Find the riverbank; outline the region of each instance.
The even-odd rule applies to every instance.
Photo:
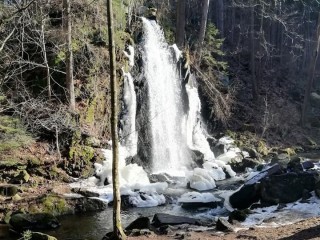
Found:
[[[180,239],[199,240],[233,240],[237,239],[258,240],[265,240],[269,239],[276,240],[291,240],[314,239],[320,239],[320,217],[312,218],[300,221],[296,223],[283,226],[273,227],[252,227],[248,229],[239,230],[238,232],[218,232],[215,230],[206,231],[202,232],[193,231],[187,232],[177,230],[168,235],[157,235],[153,234],[146,236],[133,237],[129,237],[129,239],[134,240],[148,240],[152,239],[157,240]]]

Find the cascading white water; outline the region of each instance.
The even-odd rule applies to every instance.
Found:
[[[189,103],[189,111],[188,111],[186,127],[187,131],[187,141],[189,149],[197,150],[203,153],[205,160],[214,160],[215,158],[214,154],[211,150],[203,129],[201,125],[201,104],[198,92],[198,89],[196,85],[196,81],[192,73],[189,78],[189,82],[186,85],[186,90],[188,95]]]
[[[153,172],[168,172],[177,171],[187,166],[190,162],[190,157],[187,150],[186,137],[183,133],[181,126],[183,121],[183,117],[180,79],[172,53],[168,45],[165,40],[163,32],[160,27],[156,22],[142,18],[144,26],[143,61],[144,73],[148,85],[149,109],[149,119],[151,127],[152,147],[152,168]]]
[[[134,87],[133,79],[130,73],[125,73],[123,70],[124,80],[124,102],[126,110],[122,120],[123,122],[123,127],[121,136],[123,140],[122,144],[124,145],[127,152],[127,156],[133,156],[137,154],[137,134],[135,121],[136,121],[136,95]]]

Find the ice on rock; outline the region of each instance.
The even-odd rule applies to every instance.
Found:
[[[152,192],[154,193],[137,193],[130,195],[129,200],[129,201],[133,206],[140,207],[153,207],[165,204],[166,200],[164,196],[165,195],[159,194],[156,192]]]
[[[129,66],[133,67],[134,65],[134,47],[130,45],[128,47],[128,53],[127,51],[123,51],[124,55],[128,58],[129,62]]]
[[[190,187],[193,189],[200,191],[210,190],[215,188],[216,187],[215,180],[210,170],[199,168],[195,168],[191,174],[188,178],[190,183]]]
[[[208,161],[203,164],[203,168],[209,171],[214,179],[217,180],[222,180],[226,178],[226,175],[223,170],[217,163]]]
[[[170,46],[173,50],[175,54],[175,61],[178,62],[182,55],[182,53],[179,48],[178,48],[176,44],[174,44]]]
[[[213,202],[217,202],[221,201],[221,200],[217,198],[211,193],[205,193],[193,192],[189,192],[184,194],[178,199],[178,202],[190,203],[195,202],[200,202],[204,203]]]

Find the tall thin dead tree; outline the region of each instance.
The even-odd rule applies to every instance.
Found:
[[[72,40],[72,34],[71,13],[71,5],[70,0],[63,0],[63,8],[64,24],[63,24],[66,37],[67,48],[66,57],[66,82],[68,91],[69,105],[70,110],[74,112],[75,110],[75,94],[74,90],[73,71],[73,61]]]
[[[198,42],[198,46],[200,50],[203,43],[205,36],[207,24],[208,12],[209,8],[209,4],[210,0],[203,0],[202,3],[202,9],[201,22],[199,35]]]
[[[254,29],[255,22],[254,17],[255,17],[254,13],[255,9],[254,3],[251,4],[253,4],[250,8],[250,31],[250,56],[251,60],[250,61],[250,65],[252,77],[252,91],[253,99],[256,100],[258,99],[258,91],[256,75],[255,58],[255,35],[254,37],[255,31],[255,27]]]
[[[46,19],[43,12],[43,8],[44,7],[40,6],[41,16],[41,30],[40,34],[42,49],[43,58],[46,71],[47,89],[48,87],[47,93],[48,91],[48,99],[51,100],[51,82],[50,69],[47,56],[46,42],[45,39],[45,23]]]
[[[107,0],[107,8],[108,30],[109,45],[110,63],[110,75],[111,97],[111,126],[112,146],[113,160],[112,167],[113,189],[113,195],[114,199],[113,204],[113,239],[126,239],[126,236],[122,228],[120,210],[121,212],[121,198],[120,193],[119,172],[118,168],[119,162],[119,143],[117,127],[118,123],[118,84],[116,80],[116,64],[115,45],[114,38],[113,21],[112,0]]]
[[[312,89],[314,78],[316,67],[317,62],[318,58],[318,54],[320,49],[320,11],[318,14],[318,19],[316,35],[316,40],[314,44],[314,53],[311,59],[310,60],[307,83],[305,89],[305,93],[304,100],[302,108],[302,112],[301,121],[302,126],[306,125],[308,109],[309,105],[310,98],[310,94]]]
[[[177,13],[176,32],[176,43],[179,48],[183,47],[184,43],[185,33],[186,15],[186,0],[178,0],[177,5]]]

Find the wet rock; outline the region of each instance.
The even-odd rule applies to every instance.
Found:
[[[254,159],[258,159],[262,156],[253,148],[247,147],[245,147],[244,146],[243,151],[245,151],[249,153],[249,157]]]
[[[216,230],[221,231],[228,232],[232,232],[234,231],[234,227],[226,220],[221,218],[218,218],[218,221],[216,223]]]
[[[18,189],[18,187],[14,185],[3,185],[1,186],[0,187],[0,195],[3,196],[7,197],[14,196],[16,193],[17,195]]]
[[[244,209],[248,208],[254,203],[260,200],[260,183],[263,179],[278,173],[281,173],[281,169],[280,165],[276,164],[274,164],[274,165],[262,171],[258,174],[252,178],[247,181],[238,191],[234,193],[230,196],[229,201],[232,207],[240,209]]]
[[[258,202],[260,198],[260,194],[259,189],[260,185],[259,183],[255,183],[253,184],[247,185],[243,185],[240,190],[234,193],[230,196],[229,201],[232,207],[234,208],[241,209],[245,209],[250,207],[253,203]]]
[[[157,9],[155,8],[149,8],[146,14],[146,18],[147,18],[151,20],[155,20],[156,22],[157,18]]]
[[[94,192],[88,191],[90,190],[84,189],[79,188],[77,189],[76,189],[71,190],[75,193],[80,194],[85,197],[99,197],[99,194]]]
[[[126,230],[141,229],[150,229],[150,219],[147,217],[140,217],[138,218],[131,223],[125,228]]]
[[[98,199],[92,198],[79,198],[78,197],[77,202],[75,205],[75,212],[91,212],[103,210],[107,208],[107,204],[104,202]]]
[[[60,224],[58,220],[52,215],[44,213],[32,214],[27,214],[19,213],[11,216],[9,223],[13,228],[15,230],[21,232],[28,229],[29,230],[37,230],[50,229],[54,229],[60,226]]]
[[[192,160],[196,163],[197,167],[202,167],[202,165],[204,162],[204,154],[199,151],[195,150],[192,150],[191,152],[191,156]]]
[[[316,184],[319,180],[319,173],[315,171],[308,172],[302,172],[296,173],[294,172],[271,176],[262,180],[261,183],[261,201],[272,204],[284,203],[288,203],[296,201],[301,198],[302,198],[305,193],[305,191],[310,192],[316,189]]]
[[[156,213],[153,218],[152,223],[153,226],[158,227],[166,225],[174,225],[187,224],[198,225],[200,224],[198,220],[193,218],[185,217],[181,216],[177,216],[168,214],[160,213]]]
[[[228,222],[232,223],[235,220],[241,222],[245,221],[247,217],[251,212],[249,209],[245,209],[243,210],[235,210],[229,214]]]
[[[295,158],[291,159],[287,165],[287,170],[291,172],[298,172],[303,171],[303,165],[302,167],[303,158],[299,157],[293,157]]]
[[[315,193],[318,198],[320,198],[320,181],[318,181],[315,186]]]
[[[262,163],[258,160],[253,158],[245,158],[240,162],[234,162],[230,164],[233,170],[237,172],[244,172],[246,168],[254,168]]]
[[[290,156],[289,155],[285,153],[280,153],[282,154],[277,155],[271,160],[271,164],[273,164],[277,163],[282,166],[285,167],[286,167],[290,160]]]
[[[223,206],[222,199],[220,202],[216,201],[217,202],[181,202],[181,207],[185,209],[189,209],[206,208],[217,208],[219,206]]]
[[[315,167],[315,164],[313,162],[309,161],[304,161],[306,162],[302,162],[302,166],[304,170],[307,170]]]

